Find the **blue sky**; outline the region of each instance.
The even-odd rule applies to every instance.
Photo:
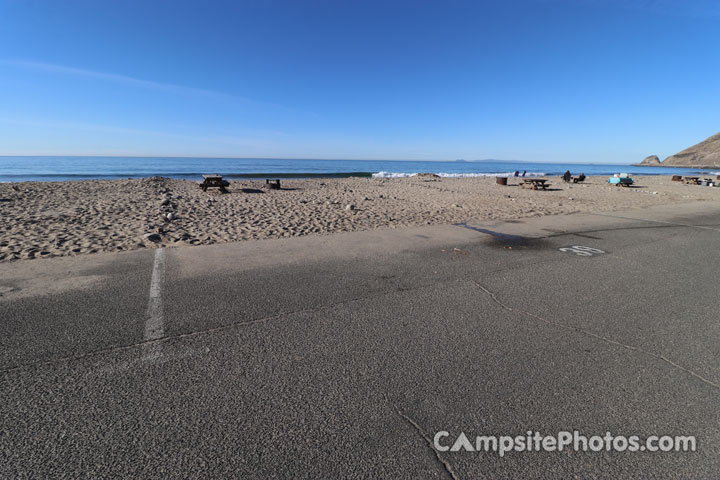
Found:
[[[372,1],[188,1],[0,0],[0,155],[124,155],[390,159],[510,159],[534,161],[631,163],[653,153],[665,157],[720,131],[720,2],[682,0]]]

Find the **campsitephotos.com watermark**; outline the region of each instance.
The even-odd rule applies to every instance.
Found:
[[[638,436],[613,435],[610,431],[602,435],[586,436],[576,431],[561,431],[554,435],[544,435],[537,431],[527,431],[525,435],[509,436],[477,436],[472,439],[463,432],[453,438],[448,431],[438,431],[434,437],[434,448],[440,452],[457,452],[461,451],[472,452],[495,452],[501,457],[510,452],[553,452],[567,450],[587,452],[680,452],[697,451],[696,438],[692,436],[651,435],[643,439]]]

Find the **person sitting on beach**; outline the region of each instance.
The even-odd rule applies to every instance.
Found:
[[[515,171],[514,173],[514,177],[518,177],[519,175],[519,171]]]
[[[562,177],[563,181],[568,182],[569,182],[572,180],[572,176],[570,171],[568,169],[563,175]]]

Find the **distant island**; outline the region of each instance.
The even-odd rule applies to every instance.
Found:
[[[635,166],[651,166],[674,167],[711,168],[720,168],[720,132],[703,141],[680,152],[670,156],[662,161],[655,155],[648,156],[641,163],[632,164]]]

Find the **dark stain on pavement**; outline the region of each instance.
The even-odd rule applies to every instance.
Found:
[[[469,225],[465,223],[460,223],[455,225],[485,234],[490,236],[486,245],[507,250],[518,249],[544,249],[550,247],[549,242],[543,238],[528,238],[517,235],[507,234]]]

